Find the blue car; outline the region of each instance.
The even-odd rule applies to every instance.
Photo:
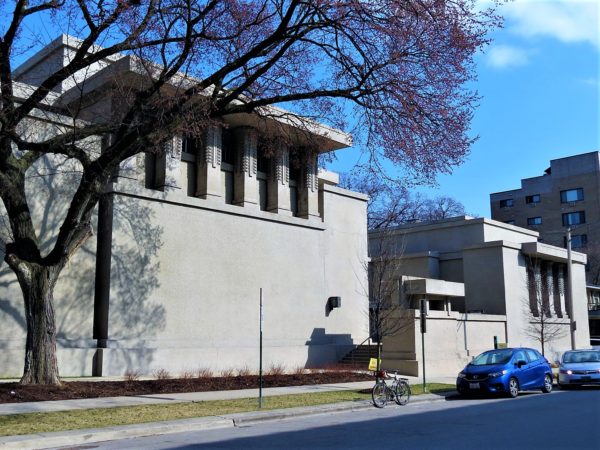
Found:
[[[457,391],[464,395],[471,393],[493,393],[504,394],[514,398],[522,390],[540,389],[545,393],[550,393],[552,389],[552,369],[548,362],[538,351],[528,348],[506,348],[487,351],[474,358],[458,375],[456,383]]]

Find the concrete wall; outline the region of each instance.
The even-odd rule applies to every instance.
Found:
[[[113,238],[113,260],[108,348],[105,352],[104,375],[120,375],[127,369],[149,372],[159,368],[180,371],[206,366],[214,370],[248,367],[255,370],[258,366],[259,290],[263,289],[264,321],[264,365],[283,365],[289,369],[334,363],[346,351],[368,335],[366,284],[366,202],[351,192],[328,186],[323,194],[325,221],[315,223],[299,218],[278,218],[276,214],[257,211],[250,212],[236,206],[222,205],[221,211],[202,209],[203,200],[174,194],[166,201],[115,196],[115,210],[129,211],[137,209],[146,216],[144,222],[152,224],[133,239],[124,232],[128,225],[120,220]],[[119,258],[132,252],[135,246],[155,249],[131,265],[122,265]],[[341,296],[342,308],[327,312],[326,305],[329,296]]]
[[[323,186],[324,221],[289,217],[227,205],[205,209],[206,200],[188,197],[182,192],[160,193],[138,188],[145,198],[114,193],[114,225],[112,249],[108,348],[103,350],[103,375],[121,375],[130,370],[146,374],[161,368],[175,373],[205,366],[213,370],[244,368],[258,369],[259,289],[263,289],[264,317],[264,366],[283,365],[288,369],[331,364],[368,335],[368,301],[366,293],[366,198],[333,186]],[[95,242],[94,237],[65,270],[56,289],[56,312],[59,334],[59,364],[62,376],[91,375],[96,342],[92,337],[94,292]],[[22,300],[13,275],[4,264],[0,276],[3,281],[0,293],[0,376],[19,376],[21,372],[25,334]],[[51,237],[56,231],[55,207],[65,203],[51,201],[43,195],[38,196],[40,221],[46,216],[45,232]],[[329,296],[341,296],[342,306],[331,311],[325,309]]]
[[[499,342],[506,342],[506,317],[502,315],[448,313],[443,311],[430,311],[427,318],[427,331],[424,336],[425,352],[425,368],[427,376],[455,376],[473,357],[486,350],[493,348],[494,336],[498,337]],[[383,367],[392,370],[398,370],[404,374],[414,376],[422,376],[423,360],[422,336],[420,330],[420,324],[415,312],[415,319],[402,333],[384,338],[383,347]]]
[[[503,251],[502,242],[500,245],[486,246],[468,249],[463,252],[463,260],[465,291],[465,299],[466,311],[473,310],[479,310],[487,314],[506,314],[505,297],[505,286],[503,273],[504,269]]]

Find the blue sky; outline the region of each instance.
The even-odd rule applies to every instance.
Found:
[[[465,163],[455,169],[452,175],[438,176],[438,188],[419,190],[431,196],[448,195],[464,203],[468,214],[490,217],[489,193],[519,188],[521,179],[541,175],[552,159],[591,151],[600,150],[600,61],[599,0],[518,0],[501,6],[501,11],[505,18],[505,27],[493,34],[494,42],[477,59],[479,80],[474,86],[483,98],[472,122],[472,133],[480,136]],[[336,170],[346,170],[343,158]]]

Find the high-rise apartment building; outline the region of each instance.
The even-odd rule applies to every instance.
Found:
[[[598,344],[600,340],[600,306],[599,302],[600,284],[600,152],[596,151],[553,160],[542,176],[522,179],[520,189],[499,192],[490,194],[491,214],[493,219],[517,226],[529,228],[539,232],[540,240],[548,244],[567,247],[567,229],[571,229],[571,246],[573,250],[587,254],[586,276],[589,325],[592,344]]]
[[[540,240],[548,244],[566,247],[567,228],[571,228],[571,246],[573,250],[588,254],[588,264],[587,279],[589,284],[600,285],[600,152],[596,151],[553,160],[542,176],[522,179],[520,189],[492,193],[490,197],[492,218],[510,224],[535,230],[540,233]]]

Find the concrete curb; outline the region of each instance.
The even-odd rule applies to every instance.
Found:
[[[221,428],[231,428],[237,426],[246,426],[257,423],[282,420],[303,416],[364,410],[374,408],[370,401],[357,401],[267,411],[251,412],[199,418],[118,426],[95,429],[88,429],[15,436],[0,437],[0,449],[40,449],[64,446],[73,446],[106,441],[168,434],[192,431],[197,431]],[[448,393],[419,395],[411,398],[409,405],[418,403],[442,401],[455,393]]]

